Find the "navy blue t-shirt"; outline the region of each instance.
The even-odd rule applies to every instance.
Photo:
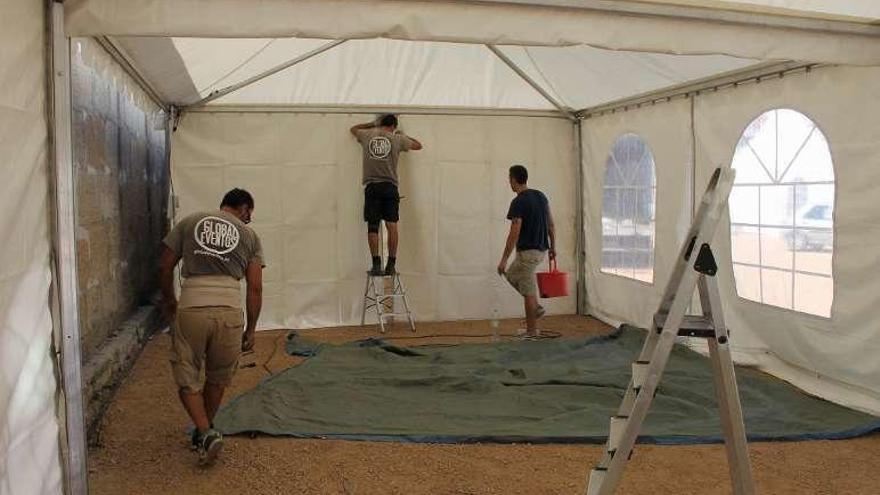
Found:
[[[516,196],[511,202],[507,219],[522,218],[522,223],[516,247],[517,251],[532,250],[548,251],[549,247],[548,230],[548,222],[549,203],[546,197],[541,191],[534,189],[527,189]]]

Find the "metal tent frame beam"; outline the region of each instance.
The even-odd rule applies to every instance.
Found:
[[[520,68],[516,63],[500,50],[497,46],[490,44],[484,45],[522,79],[541,95],[545,99],[555,107],[570,120],[575,121],[577,120],[573,109],[563,104],[551,95],[540,85]]]
[[[79,310],[77,293],[78,283],[76,244],[76,205],[72,148],[70,41],[64,30],[64,6],[56,0],[48,3],[47,15],[49,19],[51,68],[49,72],[51,129],[50,134],[52,177],[54,189],[53,208],[54,231],[53,236],[53,267],[57,284],[59,320],[54,326],[60,334],[60,359],[61,381],[59,385],[63,390],[63,427],[65,443],[61,444],[66,492],[76,495],[88,494],[86,434],[83,398]]]
[[[194,108],[203,106],[215,100],[246,87],[275,74],[316,56],[346,42],[345,38],[332,41],[281,64],[237,83],[213,92],[195,103],[181,107],[184,109]]]

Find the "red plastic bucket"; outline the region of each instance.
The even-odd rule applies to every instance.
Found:
[[[568,286],[568,278],[567,273],[558,271],[555,259],[549,259],[549,272],[539,272],[536,274],[540,297],[543,298],[563,297],[569,295]]]

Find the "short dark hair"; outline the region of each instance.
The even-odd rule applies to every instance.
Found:
[[[512,165],[509,170],[510,177],[514,179],[518,183],[523,185],[527,183],[528,179],[528,171],[524,166],[520,165]]]
[[[381,117],[380,125],[384,127],[398,127],[398,120],[395,114],[386,114]]]
[[[254,200],[251,194],[246,190],[238,188],[234,188],[225,194],[221,203],[221,208],[225,206],[236,208],[245,205],[252,209],[254,208]]]

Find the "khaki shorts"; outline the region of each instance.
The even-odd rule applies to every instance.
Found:
[[[523,296],[537,296],[538,292],[537,287],[535,273],[538,266],[544,259],[545,253],[539,250],[525,250],[523,251],[517,251],[515,259],[506,271],[506,277],[509,283]]]
[[[173,376],[178,386],[192,393],[202,391],[202,373],[204,373],[204,382],[216,385],[228,386],[237,369],[242,343],[241,339],[245,323],[243,313],[240,308],[214,306],[179,308],[171,331],[172,335],[171,363]]]

